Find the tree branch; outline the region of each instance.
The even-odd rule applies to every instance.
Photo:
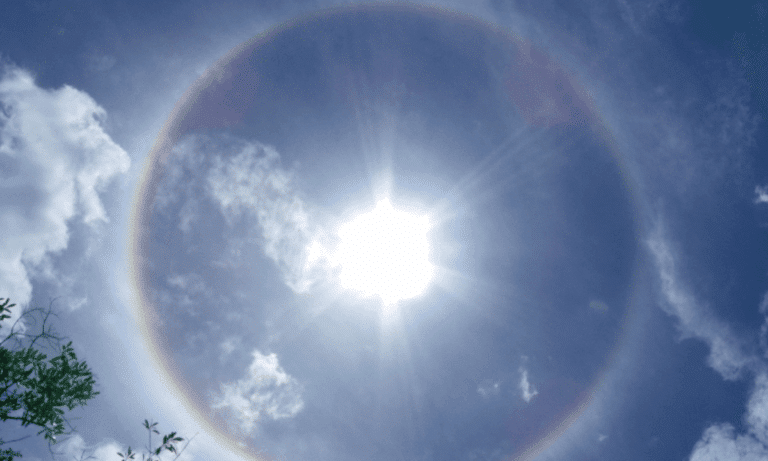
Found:
[[[26,439],[30,437],[31,436],[27,435],[19,438],[18,439],[10,440],[4,441],[6,440],[0,440],[0,445],[18,442]]]

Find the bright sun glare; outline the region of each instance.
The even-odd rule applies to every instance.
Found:
[[[343,225],[338,232],[341,242],[337,255],[341,268],[341,282],[343,287],[363,292],[367,296],[379,296],[385,304],[393,304],[401,300],[411,298],[423,293],[433,274],[433,267],[429,260],[429,248],[427,236],[430,226],[428,218],[424,216],[417,216],[394,209],[388,200],[384,199],[378,202],[374,210],[360,215]]]

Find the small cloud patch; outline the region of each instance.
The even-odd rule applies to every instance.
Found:
[[[607,304],[605,302],[598,300],[594,300],[590,301],[589,306],[590,310],[597,312],[602,313],[608,312],[609,308]]]
[[[230,337],[221,342],[219,346],[222,352],[220,356],[220,361],[224,361],[236,350],[240,347],[241,341],[239,337]]]
[[[518,386],[521,392],[521,397],[526,403],[530,403],[531,400],[538,394],[538,390],[530,383],[528,374],[528,370],[522,366],[519,367],[520,379]]]
[[[755,186],[755,195],[754,203],[759,204],[768,203],[768,186]]]
[[[501,389],[500,385],[500,381],[493,381],[487,380],[478,386],[477,391],[480,396],[484,398],[487,398],[491,396],[498,395]]]
[[[276,353],[265,355],[254,349],[252,362],[248,369],[245,377],[232,383],[225,383],[221,385],[219,394],[214,397],[211,408],[215,410],[219,410],[235,424],[243,434],[250,435],[255,431],[258,422],[266,418],[276,420],[294,417],[303,409],[304,403],[301,394],[301,386],[294,378],[287,374],[279,364]]]

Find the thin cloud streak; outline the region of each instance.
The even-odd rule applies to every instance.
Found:
[[[538,394],[538,390],[530,383],[528,375],[528,370],[521,366],[519,370],[521,377],[518,386],[521,392],[521,397],[526,403],[530,403],[533,398]]]
[[[661,284],[661,291],[664,299],[661,305],[665,312],[678,320],[678,327],[683,338],[695,338],[704,341],[710,348],[710,354],[707,359],[708,365],[718,372],[724,379],[731,381],[739,379],[744,371],[755,366],[755,358],[746,353],[741,342],[726,324],[707,311],[680,282],[673,251],[659,226],[647,243],[655,260]]]

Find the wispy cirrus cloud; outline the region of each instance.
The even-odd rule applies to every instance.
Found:
[[[157,212],[167,213],[170,206],[179,206],[179,202],[183,201],[178,211],[178,222],[177,226],[185,235],[190,233],[194,224],[200,219],[200,204],[197,198],[200,194],[203,187],[198,178],[199,173],[210,166],[203,150],[203,145],[196,136],[189,136],[179,141],[174,147],[174,155],[169,156],[163,166],[164,176],[163,180],[159,185],[153,200],[153,206]]]
[[[741,377],[743,372],[755,364],[755,358],[746,352],[741,340],[732,331],[729,327],[699,302],[680,280],[676,265],[676,257],[670,243],[659,226],[655,233],[647,242],[655,261],[661,285],[661,291],[664,298],[662,306],[665,311],[677,319],[677,326],[683,338],[694,338],[704,341],[710,348],[708,359],[709,366],[716,370],[725,380],[735,380]]]
[[[293,173],[281,167],[279,153],[271,147],[252,142],[227,137],[212,141],[235,154],[225,158],[215,157],[207,179],[209,195],[218,203],[227,222],[231,224],[245,212],[255,217],[261,229],[264,253],[280,268],[286,284],[296,292],[306,292],[319,276],[315,273],[323,265],[313,251],[315,239],[306,205],[294,187]]]
[[[30,270],[44,263],[50,256],[67,248],[71,231],[71,220],[76,217],[92,228],[109,221],[99,196],[114,178],[127,171],[130,165],[129,155],[106,133],[103,123],[107,113],[88,94],[66,85],[55,90],[38,87],[31,73],[11,65],[5,65],[0,70],[0,213],[3,217],[3,244],[0,250],[0,296],[9,297],[20,306],[24,306],[31,300],[32,288]]]

